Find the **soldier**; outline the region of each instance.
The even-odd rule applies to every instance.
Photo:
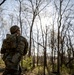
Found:
[[[10,32],[12,33],[8,35],[7,33],[7,38],[3,41],[2,48],[1,48],[1,52],[3,54],[3,58],[2,58],[4,62],[6,67],[5,68],[3,75],[21,75],[21,67],[20,67],[20,61],[21,61],[21,59],[22,59],[23,55],[25,55],[27,53],[27,50],[28,50],[28,42],[27,42],[26,38],[23,37],[23,36],[20,35],[20,30],[19,27],[17,25],[15,25],[10,28]],[[13,39],[14,41],[11,42],[9,44],[8,43],[10,40],[9,38]],[[7,44],[8,44],[8,45]]]

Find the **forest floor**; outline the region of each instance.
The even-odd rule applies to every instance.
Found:
[[[24,72],[23,75],[36,75],[35,72],[31,71],[27,71],[29,72]],[[5,69],[0,69],[0,75],[2,75],[2,74],[4,70]]]
[[[25,71],[27,72],[23,72],[23,75],[44,75],[42,74],[36,74],[36,71],[34,70],[32,71],[27,71],[29,72]],[[0,69],[0,75],[2,75],[4,69]],[[54,74],[49,74],[52,75]],[[45,75],[47,75],[46,73]]]

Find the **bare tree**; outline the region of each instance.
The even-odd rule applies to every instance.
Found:
[[[22,35],[22,25],[21,14],[22,6],[21,8],[22,2],[24,0],[19,0],[20,5],[19,14],[20,23],[21,33]]]
[[[62,52],[62,58],[61,58],[62,60],[61,60],[61,64],[63,59],[62,59],[63,58],[63,53],[64,51],[63,52],[64,42],[65,40],[64,40],[66,36],[67,30],[70,25],[71,20],[69,18],[68,16],[70,16],[71,15],[71,11],[69,11],[69,10],[73,10],[71,9],[73,6],[72,4],[71,7],[69,7],[70,0],[67,1],[66,5],[63,7],[64,0],[60,0],[58,1],[59,2],[58,4],[59,4],[59,6],[57,6],[56,2],[54,0],[55,6],[58,13],[57,24],[58,25],[58,54],[57,55],[58,55],[57,62],[58,65],[57,65],[57,72],[60,73],[60,61],[59,60],[60,60],[60,50]],[[61,41],[60,41],[60,37],[61,37]],[[68,10],[67,12],[65,11]],[[63,31],[65,32],[63,33]],[[62,35],[61,35],[62,32]],[[66,13],[68,13],[66,14]],[[66,32],[65,31],[66,30]],[[62,42],[60,43],[60,42]],[[66,27],[65,26],[66,26]]]
[[[37,43],[37,67],[39,62],[39,60],[38,62],[39,58],[39,44]],[[39,30],[37,25],[37,42],[40,42],[39,41]]]
[[[29,56],[31,56],[31,39],[32,35],[31,34],[32,34],[32,30],[36,16],[47,6],[50,2],[48,3],[40,9],[40,6],[45,2],[42,0],[36,0],[33,4],[33,0],[29,0],[31,4],[32,8],[32,13],[33,11],[32,15],[33,13],[32,18],[32,22],[30,27],[30,43],[29,52]]]

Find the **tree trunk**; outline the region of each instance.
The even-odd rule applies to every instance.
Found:
[[[35,66],[35,48],[34,39],[33,42],[33,69]],[[33,35],[32,33],[32,37],[33,39]]]
[[[35,18],[35,15],[33,15],[32,23],[30,29],[30,41],[29,52],[29,58],[31,55],[31,44],[32,34],[32,30]]]
[[[47,59],[46,55],[47,47],[47,25],[46,28],[45,40],[44,52],[44,75],[45,75],[45,67],[47,67]]]
[[[59,41],[60,43],[59,38],[60,31],[61,21],[61,12],[62,0],[60,0],[60,4],[59,15],[60,18],[58,26],[58,53],[57,57],[58,55],[57,61],[58,65],[57,63],[57,71],[59,75],[60,73],[60,56],[59,45]]]

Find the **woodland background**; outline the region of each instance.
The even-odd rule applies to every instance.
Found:
[[[74,37],[74,0],[0,0],[0,45],[2,45],[2,42],[5,37],[8,32],[9,34],[9,28],[14,25],[18,25],[19,26],[21,31],[21,35],[27,38],[29,45],[29,49],[27,55],[23,57],[23,59],[20,63],[23,69],[23,73],[25,73],[27,75],[74,75],[74,39],[73,41]],[[0,66],[2,72],[4,67],[4,63],[0,57]]]

